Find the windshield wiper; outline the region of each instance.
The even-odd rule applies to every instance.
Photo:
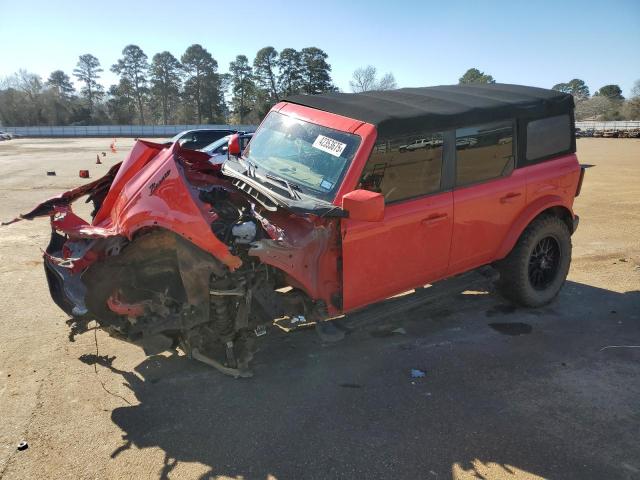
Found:
[[[247,166],[246,175],[250,177],[255,178],[256,176],[256,171],[258,167],[255,163],[249,160],[244,160]]]
[[[288,191],[291,198],[296,199],[302,199],[298,192],[302,190],[297,184],[291,183],[285,179],[271,174],[266,174],[265,177],[270,180],[278,182],[283,185],[285,185]]]

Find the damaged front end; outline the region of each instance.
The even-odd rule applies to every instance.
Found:
[[[235,377],[250,376],[249,364],[255,349],[255,338],[266,332],[265,326],[280,317],[304,315],[309,321],[320,321],[338,313],[341,306],[339,217],[289,209],[275,197],[260,192],[249,184],[221,173],[220,166],[210,164],[206,154],[183,149],[177,144],[169,146],[138,140],[126,160],[112,168],[104,177],[44,202],[20,218],[25,219],[47,216],[51,218],[52,237],[44,255],[45,270],[52,298],[60,308],[72,317],[72,334],[84,332],[93,319],[110,335],[141,345],[148,355],[179,348],[190,356]],[[73,213],[72,203],[82,197],[94,203],[91,223]]]

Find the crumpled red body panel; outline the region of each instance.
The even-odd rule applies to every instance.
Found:
[[[30,212],[20,217],[30,219],[40,216],[51,216],[52,226],[72,238],[102,238],[118,235],[131,239],[136,232],[145,227],[156,227],[168,229],[180,235],[217,258],[232,271],[241,265],[241,260],[230,253],[229,248],[213,234],[209,226],[216,218],[216,214],[210,211],[197,199],[198,191],[185,180],[185,168],[192,170],[200,165],[207,169],[204,154],[183,150],[176,144],[169,146],[138,140],[124,162],[113,167],[104,177],[50,199],[40,204]],[[91,224],[72,213],[71,202],[85,195],[93,196],[103,195],[102,204]],[[185,157],[184,168],[176,159]]]

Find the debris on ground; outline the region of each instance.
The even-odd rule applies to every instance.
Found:
[[[82,178],[89,178],[89,170],[80,170],[79,173],[79,177]]]
[[[610,346],[606,346],[600,349],[600,351],[603,351],[607,349],[626,348],[640,348],[640,345],[608,345]]]
[[[419,369],[411,369],[410,374],[412,379],[413,378],[422,378],[426,376],[426,373],[423,371]]]
[[[407,333],[405,329],[402,327],[400,327],[393,330],[392,329],[392,333],[397,334],[405,335]]]
[[[301,315],[297,315],[299,316],[294,316],[290,319],[290,323],[292,324],[301,323],[306,323],[306,319],[305,316]]]
[[[26,441],[22,441],[18,444],[17,449],[19,451],[23,451],[29,448],[28,444]]]
[[[48,176],[56,176],[56,172],[54,171],[47,171],[46,174]]]

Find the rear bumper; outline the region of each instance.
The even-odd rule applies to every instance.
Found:
[[[51,297],[54,301],[66,314],[76,318],[85,315],[87,311],[84,300],[86,289],[81,279],[80,275],[74,275],[68,268],[58,265],[51,261],[50,256],[62,256],[62,247],[65,241],[65,237],[52,230],[52,236],[44,258],[44,267]]]

